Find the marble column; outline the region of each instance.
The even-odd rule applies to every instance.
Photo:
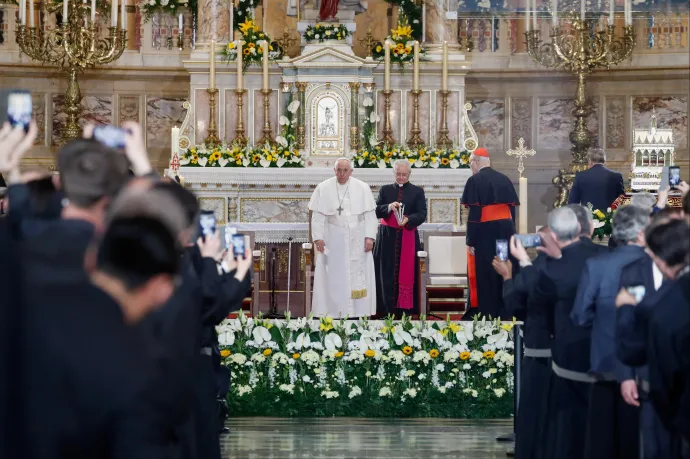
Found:
[[[227,43],[230,39],[230,17],[228,3],[224,0],[200,0],[198,4],[197,15],[197,44],[206,44],[215,39],[217,43]]]
[[[425,47],[432,60],[436,60],[433,56],[438,55],[440,59],[442,45],[445,40],[448,44],[449,52],[456,52],[460,50],[458,43],[458,24],[457,20],[450,20],[446,19],[446,11],[445,7],[446,1],[442,0],[427,0],[425,3],[426,12],[425,39],[426,42]]]

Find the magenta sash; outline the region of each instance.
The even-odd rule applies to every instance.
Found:
[[[402,230],[402,239],[398,278],[398,296],[397,307],[401,309],[412,309],[414,303],[413,299],[415,274],[415,234],[414,229],[409,229],[405,227],[400,227],[394,214],[390,213],[388,217],[380,220],[382,225]]]

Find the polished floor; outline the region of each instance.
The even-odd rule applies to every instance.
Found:
[[[479,421],[436,419],[372,419],[350,418],[295,418],[287,419],[254,417],[250,418],[232,418],[227,422],[232,432],[221,437],[222,459],[238,458],[257,459],[327,458],[332,459],[386,458],[417,458],[421,459],[442,458],[475,459],[506,458],[507,445],[496,442],[495,437],[512,431],[512,421]]]

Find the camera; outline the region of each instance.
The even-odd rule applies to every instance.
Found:
[[[499,259],[503,261],[507,261],[508,259],[508,255],[509,251],[508,242],[507,240],[497,240],[496,243],[496,255]]]
[[[541,236],[537,233],[532,233],[523,235],[517,234],[514,236],[518,239],[523,247],[524,248],[530,248],[537,247],[542,245],[542,241]]]
[[[31,93],[26,90],[17,89],[15,90],[3,91],[0,95],[0,125],[7,121],[12,127],[21,126],[25,132],[28,132],[32,118],[32,100]]]
[[[94,127],[93,138],[107,147],[113,149],[124,149],[126,145],[125,141],[127,133],[125,129],[120,128],[110,125],[99,125]]]

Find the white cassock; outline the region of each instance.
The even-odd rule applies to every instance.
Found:
[[[323,240],[325,244],[325,253],[315,251],[315,268],[312,307],[314,316],[321,317],[329,315],[336,318],[343,317],[362,317],[374,315],[376,311],[376,290],[373,251],[365,252],[365,238],[375,239],[378,227],[375,211],[376,205],[369,186],[360,180],[351,177],[347,184],[341,186],[335,176],[319,184],[312,195],[309,208],[312,212],[312,240]]]

